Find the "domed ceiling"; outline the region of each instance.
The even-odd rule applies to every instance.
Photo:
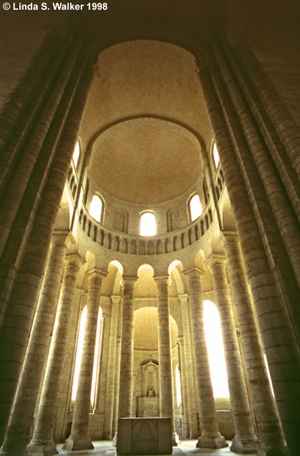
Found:
[[[118,199],[133,204],[157,204],[177,198],[193,186],[201,173],[202,163],[201,155],[205,140],[211,139],[211,128],[206,111],[198,74],[198,69],[193,55],[184,49],[169,43],[146,40],[141,40],[117,44],[103,51],[99,56],[96,74],[91,90],[82,127],[82,135],[92,152],[89,167],[89,172],[100,192],[101,190]]]
[[[197,179],[201,170],[201,164],[200,160],[201,154],[199,143],[189,131],[173,123],[151,118],[143,118],[123,122],[111,128],[101,135],[95,145],[91,163],[91,173],[99,187],[118,199],[137,204],[160,203],[177,197],[187,190]]]

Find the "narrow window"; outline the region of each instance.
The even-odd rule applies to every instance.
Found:
[[[95,343],[94,360],[93,369],[91,390],[90,397],[92,405],[94,406],[96,401],[97,389],[96,387],[99,376],[100,366],[101,340],[102,342],[102,310],[99,306],[96,339]],[[77,393],[80,371],[80,367],[81,363],[84,340],[85,329],[87,312],[87,306],[85,306],[82,312],[80,320],[79,331],[77,346],[76,356],[71,399],[75,402]]]
[[[92,217],[97,221],[100,222],[102,213],[102,209],[103,205],[101,199],[98,195],[93,195],[93,197],[90,206],[89,212]]]
[[[213,156],[215,167],[217,168],[219,164],[220,159],[219,156],[218,150],[216,144],[217,143],[214,143],[213,150]]]
[[[77,141],[75,146],[72,159],[73,159],[73,161],[75,168],[77,167],[79,159],[80,153],[80,149],[79,142]]]
[[[202,213],[202,206],[200,200],[200,198],[198,194],[195,194],[190,200],[189,205],[191,222],[197,219]]]
[[[177,364],[175,368],[175,375],[176,393],[176,397],[177,407],[179,407],[180,406],[182,402],[181,389],[181,385],[180,372],[178,364]]]
[[[143,236],[152,236],[156,235],[156,228],[157,230],[155,215],[150,212],[146,212],[141,215],[140,222],[140,235]]]
[[[91,396],[90,396],[93,407],[96,405],[97,391],[97,386],[99,377],[100,369],[100,356],[101,352],[102,334],[102,326],[103,322],[102,313],[102,309],[103,308],[99,307],[98,314],[97,327],[95,347],[94,356],[94,360],[91,390]]]
[[[72,393],[71,399],[74,401],[76,400],[76,397],[78,385],[80,370],[80,366],[81,362],[82,354],[84,339],[84,332],[86,319],[87,307],[85,306],[82,312],[80,320],[79,332],[78,339],[76,355],[74,374],[73,380]]]
[[[204,309],[204,323],[206,343],[209,357],[209,361],[212,384],[214,396],[216,398],[228,398],[229,395],[226,366],[224,352],[222,334],[219,313],[215,305],[212,301],[206,300],[203,301]]]

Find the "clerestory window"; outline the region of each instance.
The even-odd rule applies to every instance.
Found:
[[[103,203],[101,199],[98,195],[94,194],[92,199],[89,210],[90,215],[98,222],[100,223],[102,214],[103,207]]]
[[[202,206],[199,195],[197,194],[196,194],[190,199],[189,204],[189,206],[190,218],[192,222],[198,218],[202,213],[203,212],[202,207]]]
[[[72,158],[75,167],[76,169],[79,161],[80,153],[80,149],[79,142],[77,141],[75,146]]]
[[[214,143],[213,150],[213,157],[215,166],[217,169],[220,161],[218,150],[216,144],[217,143]]]
[[[145,212],[141,215],[140,220],[140,235],[143,236],[152,236],[156,235],[157,230],[155,214],[151,212]]]

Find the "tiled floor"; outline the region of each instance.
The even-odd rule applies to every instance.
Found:
[[[173,447],[173,456],[190,456],[194,455],[205,456],[203,455],[212,456],[224,456],[235,455],[230,451],[229,447],[220,449],[202,449],[196,448],[196,440],[182,440],[178,447]],[[107,456],[116,456],[116,449],[112,445],[110,441],[97,441],[93,442],[94,446],[94,450],[76,451],[71,453],[61,450],[61,445],[58,445],[59,454],[60,453],[64,456],[84,455]]]

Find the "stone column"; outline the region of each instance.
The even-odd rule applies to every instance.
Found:
[[[134,345],[134,328],[133,324],[134,316],[134,286],[137,279],[136,277],[123,276],[123,301],[122,324],[120,369],[119,396],[119,418],[132,416],[133,379]]]
[[[237,116],[226,94],[223,80],[216,65],[212,61],[209,70],[200,63],[199,72],[202,87],[209,115],[215,134],[222,168],[234,218],[242,249],[246,268],[268,361],[269,367],[278,408],[287,443],[291,454],[297,455],[299,451],[298,439],[300,396],[300,351],[297,337],[298,331],[289,309],[282,302],[275,285],[270,265],[267,258],[264,246],[265,240],[260,232],[257,219],[253,211],[253,205],[249,198],[237,159],[239,148],[243,148],[245,138],[241,134]],[[273,230],[273,225],[268,222],[266,229]]]
[[[89,282],[87,311],[84,335],[84,339],[77,392],[75,402],[71,432],[63,447],[64,450],[69,451],[88,449],[93,449],[94,447],[88,434],[88,430],[90,407],[91,401],[90,397],[93,371],[95,346],[100,299],[101,285],[103,279],[108,273],[96,268],[88,272]]]
[[[78,66],[71,78],[75,88],[72,92],[72,96],[65,124],[55,148],[55,152],[51,166],[42,176],[44,185],[36,208],[35,217],[31,214],[32,228],[23,240],[22,250],[24,253],[21,258],[15,281],[10,281],[9,299],[7,294],[4,305],[5,309],[3,324],[0,334],[0,359],[3,367],[0,380],[0,441],[4,436],[15,394],[32,324],[34,313],[47,260],[51,241],[72,155],[93,75],[93,68],[90,56],[85,52],[77,61]]]
[[[191,333],[189,320],[188,303],[188,295],[187,294],[183,295],[178,295],[181,303],[181,312],[183,332],[183,337],[184,347],[183,345],[185,368],[185,372],[188,392],[187,397],[187,409],[188,415],[187,419],[189,424],[189,435],[187,435],[187,438],[197,438],[199,434],[197,418],[197,407],[195,399],[195,395],[198,393],[198,389],[195,387],[194,376],[194,367],[192,351],[191,338]]]
[[[116,368],[117,350],[117,339],[118,321],[119,305],[121,296],[111,296],[111,316],[110,323],[109,346],[108,350],[109,354],[109,358],[107,378],[105,405],[104,428],[104,439],[112,439],[113,435],[112,433],[113,423],[113,414],[115,394],[115,379],[117,367]]]
[[[65,356],[66,347],[69,330],[69,326],[73,304],[77,276],[82,262],[81,257],[77,254],[71,254],[66,257],[66,262],[62,287],[50,350],[46,370],[43,388],[36,418],[33,436],[26,450],[27,454],[43,455],[46,453],[49,455],[57,453],[56,446],[53,440],[53,433],[56,417],[58,404],[60,383],[61,379]]]
[[[192,321],[192,331],[194,342],[195,359],[197,372],[198,388],[200,400],[200,416],[201,436],[198,438],[197,447],[212,448],[220,448],[228,446],[223,436],[219,433],[214,399],[210,373],[208,354],[205,338],[203,315],[203,305],[201,297],[201,291],[200,274],[203,272],[198,268],[193,268],[184,272],[188,279],[190,292],[191,317]]]
[[[247,373],[252,402],[254,409],[255,419],[258,435],[261,441],[262,447],[265,451],[274,451],[278,454],[285,454],[285,444],[283,435],[274,398],[271,389],[266,368],[261,342],[259,336],[253,308],[250,297],[237,233],[225,231],[223,241],[232,296],[235,307],[238,326],[240,333],[240,341]]]
[[[252,453],[256,453],[259,446],[259,442],[254,429],[251,412],[239,349],[234,320],[233,312],[227,285],[225,269],[225,256],[215,254],[210,258],[208,263],[212,272],[215,294],[221,322],[224,351],[225,356],[231,407],[235,430],[236,434],[230,447],[231,451],[243,454]]]
[[[171,344],[171,339],[169,317],[169,300],[168,298],[169,276],[156,276],[155,279],[157,286],[157,294],[158,298],[157,302],[158,320],[158,350],[159,372],[159,395],[160,417],[172,418],[172,434],[173,446],[178,445],[178,437],[175,431],[174,409],[173,398],[172,371]]]
[[[32,424],[46,357],[48,353],[54,317],[59,296],[65,256],[67,247],[72,241],[72,236],[62,232],[55,232],[53,237],[51,249],[44,280],[34,320],[18,387],[3,444],[1,449],[1,453],[16,454],[24,453],[29,440],[30,430]]]
[[[283,102],[282,98],[274,88],[272,83],[262,68],[247,42],[243,41],[238,44],[237,51],[246,73],[252,82],[257,94],[269,116],[276,131],[293,165],[293,169],[297,171],[299,178],[300,174],[300,157],[299,153],[300,139],[299,128],[292,117],[289,111]]]
[[[286,295],[290,295],[291,307],[296,296],[299,296],[300,276],[300,264],[299,260],[300,242],[299,221],[296,217],[281,181],[281,179],[259,130],[243,94],[241,87],[246,91],[246,85],[238,70],[237,65],[228,49],[225,57],[220,46],[214,44],[213,51],[221,73],[226,83],[228,93],[239,119],[239,124],[247,142],[247,149],[239,148],[240,163],[243,170],[244,179],[248,184],[249,188],[248,193],[253,195],[255,202],[254,206],[258,222],[262,221],[265,228],[269,223],[276,226],[272,230],[264,228],[264,234],[268,241],[267,251],[277,278],[276,282],[285,281],[285,288],[281,284]],[[260,206],[259,201],[265,197],[265,201]],[[241,82],[238,86],[236,78]],[[293,271],[296,277],[293,278]]]

